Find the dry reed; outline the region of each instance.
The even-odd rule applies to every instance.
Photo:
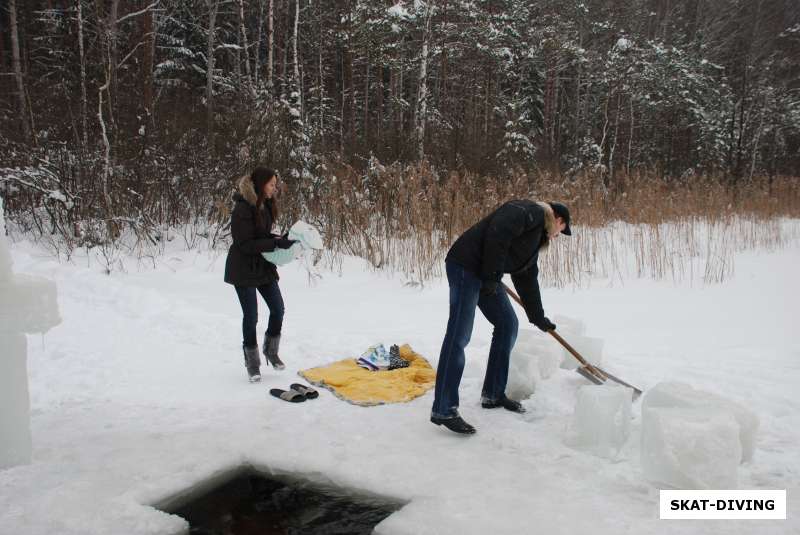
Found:
[[[420,284],[442,273],[443,256],[458,235],[501,203],[514,197],[563,201],[570,206],[576,231],[571,239],[558,239],[540,261],[543,285],[580,285],[595,277],[617,280],[629,276],[676,280],[699,280],[708,283],[721,282],[734,272],[733,254],[748,249],[776,250],[797,240],[800,233],[800,180],[794,177],[759,178],[735,185],[713,176],[669,181],[642,174],[621,177],[610,190],[597,176],[585,175],[570,179],[546,174],[527,175],[520,173],[499,180],[455,171],[441,176],[424,163],[409,167],[379,167],[362,174],[344,165],[337,166],[322,198],[309,201],[314,219],[321,224],[331,253],[326,260],[337,264],[339,254],[350,254],[365,258],[377,269],[396,270]]]

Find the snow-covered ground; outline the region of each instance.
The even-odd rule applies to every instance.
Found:
[[[615,533],[800,533],[800,338],[796,335],[800,310],[800,243],[780,251],[737,253],[735,277],[719,285],[629,279],[622,283],[597,280],[585,289],[546,289],[542,297],[549,317],[561,314],[585,321],[588,335],[605,340],[604,366],[645,390],[664,380],[677,380],[743,403],[756,412],[761,421],[755,458],[738,469],[740,489],[787,489],[787,521],[659,521],[658,488],[644,479],[639,461],[640,401],[634,405],[632,435],[614,463],[570,448],[564,442],[582,377],[564,369],[540,384],[523,415],[479,408],[479,395],[492,330],[478,313],[461,390],[462,416],[479,429],[477,435],[465,438],[428,423],[432,392],[408,404],[364,408],[344,403],[323,389],[319,399],[293,405],[268,396],[268,390],[298,381],[296,371],[356,354],[371,344],[408,342],[435,366],[447,319],[447,285],[442,279],[421,289],[404,286],[399,278],[369,271],[359,259],[345,259],[341,274],[327,271],[313,286],[299,265],[281,269],[286,311],[282,357],[288,366],[282,373],[266,369],[262,384],[247,383],[240,348],[240,308],[233,289],[222,282],[224,253],[172,252],[148,266],[128,259],[126,271],[106,276],[98,266],[78,257],[61,265],[37,247],[21,241],[12,247],[15,272],[41,275],[57,282],[62,323],[44,336],[28,336],[34,463],[0,472],[0,531],[3,535],[48,534],[168,534],[185,532],[188,524],[151,506],[245,464],[266,472],[295,473],[324,482],[396,498],[408,504],[378,526],[377,533]],[[260,328],[266,326],[266,309],[261,302]]]

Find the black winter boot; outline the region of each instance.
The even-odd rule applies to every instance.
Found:
[[[443,425],[448,429],[456,433],[463,434],[473,434],[477,431],[473,426],[464,421],[458,414],[457,416],[448,418],[442,418],[431,416],[430,421],[437,425]]]
[[[263,352],[268,362],[277,370],[282,370],[286,367],[278,355],[281,337],[280,335],[272,336],[265,333],[265,336],[263,348]]]
[[[261,380],[260,369],[260,359],[258,346],[251,347],[243,347],[244,359],[246,368],[250,382],[258,382]]]
[[[527,412],[520,402],[507,398],[504,394],[501,397],[493,401],[486,399],[482,399],[481,407],[489,409],[502,407],[512,412],[523,413]]]

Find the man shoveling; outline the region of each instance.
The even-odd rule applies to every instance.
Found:
[[[505,396],[511,350],[517,337],[518,320],[503,286],[500,281],[505,273],[510,273],[515,287],[520,295],[529,321],[545,332],[554,330],[556,326],[544,315],[538,281],[538,253],[560,234],[571,235],[569,211],[564,204],[512,199],[464,232],[451,247],[446,257],[446,271],[450,290],[449,299],[450,310],[447,328],[440,355],[436,377],[435,396],[430,419],[435,425],[443,425],[456,433],[475,434],[475,428],[463,420],[458,413],[459,399],[458,390],[465,363],[465,350],[472,333],[476,307],[494,327],[480,405],[486,409],[502,407],[513,412],[524,412],[523,405]]]

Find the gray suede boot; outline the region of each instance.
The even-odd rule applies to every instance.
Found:
[[[271,336],[265,333],[263,349],[264,354],[268,362],[277,370],[282,370],[286,367],[278,355],[281,336],[279,335],[275,336]]]
[[[260,369],[260,359],[258,346],[251,347],[243,347],[243,349],[245,364],[250,382],[258,382],[261,380]]]

